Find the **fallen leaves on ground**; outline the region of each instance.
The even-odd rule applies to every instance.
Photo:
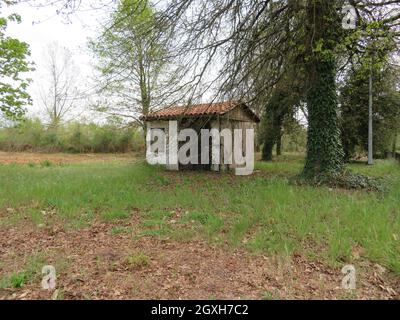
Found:
[[[85,229],[70,229],[57,226],[50,228],[39,228],[28,223],[17,227],[5,228],[0,233],[0,277],[23,269],[27,257],[40,253],[44,256],[47,264],[55,264],[57,271],[57,291],[48,291],[41,289],[40,269],[38,278],[17,289],[0,289],[0,299],[264,299],[347,299],[350,293],[341,288],[342,275],[339,268],[333,268],[317,261],[311,261],[297,254],[289,259],[251,254],[243,249],[233,249],[227,246],[216,246],[200,241],[179,242],[148,237],[135,238],[129,233],[113,234],[114,224],[95,221]],[[380,267],[364,265],[357,277],[358,289],[350,294],[350,298],[365,299],[394,299],[399,297],[400,278]],[[126,263],[127,258],[138,251],[149,257],[149,263],[136,268],[129,267]],[[131,224],[138,223],[137,219],[132,219]]]

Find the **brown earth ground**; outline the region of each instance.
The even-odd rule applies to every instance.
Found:
[[[95,162],[120,161],[128,161],[133,159],[134,155],[129,153],[123,154],[71,154],[55,153],[51,154],[43,153],[17,152],[6,152],[0,151],[0,164],[39,164],[45,161],[48,161],[54,164],[82,163]]]
[[[301,256],[294,256],[290,258],[268,257],[253,254],[241,249],[233,249],[223,244],[216,246],[199,240],[183,241],[150,237],[135,238],[131,232],[114,233],[116,224],[94,221],[83,229],[69,228],[55,217],[48,217],[52,222],[38,227],[29,220],[11,228],[2,227],[0,231],[0,273],[1,277],[17,270],[23,270],[31,257],[40,257],[40,267],[45,264],[55,265],[57,272],[57,291],[48,291],[41,289],[41,276],[37,275],[27,284],[21,288],[9,289],[0,289],[0,299],[264,299],[400,299],[400,279],[383,268],[368,262],[360,263],[363,267],[357,271],[357,290],[347,292],[341,288],[342,274],[340,268],[335,268],[318,261],[313,261]],[[118,160],[133,159],[129,155],[43,155],[22,153],[9,156],[12,160],[6,163],[35,163],[47,160],[57,163]],[[118,227],[135,230],[140,222],[140,212],[130,220],[118,223]],[[12,215],[12,211],[2,210],[0,214],[0,219],[7,218]],[[145,256],[147,258],[133,264],[128,257]],[[4,153],[0,153],[0,163],[6,162]]]
[[[67,229],[60,226],[39,228],[28,223],[19,227],[2,230],[0,237],[1,274],[8,274],[15,270],[22,270],[29,257],[40,255],[43,264],[55,265],[58,273],[57,284],[58,292],[41,290],[41,277],[36,277],[32,282],[19,289],[0,289],[0,299],[198,299],[355,299],[399,299],[400,280],[377,266],[366,264],[362,271],[357,274],[358,289],[349,293],[341,288],[342,270],[329,267],[318,261],[310,261],[300,256],[295,256],[290,259],[273,258],[250,254],[242,250],[236,250],[222,246],[217,247],[201,241],[179,242],[168,239],[161,240],[148,237],[136,239],[129,233],[113,234],[114,225],[101,222],[93,222],[89,227],[79,230]],[[149,258],[144,264],[129,264],[129,258],[139,253]],[[134,228],[138,221],[133,220],[124,226]]]

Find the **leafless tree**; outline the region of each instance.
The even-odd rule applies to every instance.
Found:
[[[50,120],[50,126],[56,128],[78,105],[78,103],[81,98],[79,90],[79,70],[73,60],[72,52],[67,48],[61,46],[56,42],[54,42],[49,44],[45,51],[46,63],[44,66],[45,71],[45,75],[39,86],[39,91],[42,103]]]

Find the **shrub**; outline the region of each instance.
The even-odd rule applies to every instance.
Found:
[[[329,174],[322,174],[311,179],[308,178],[302,175],[291,180],[298,185],[308,184],[316,186],[326,186],[334,188],[352,189],[367,190],[372,191],[385,192],[387,187],[385,181],[379,178],[371,177],[361,174],[352,172],[348,170],[345,170],[339,173]]]
[[[0,128],[0,150],[7,151],[30,151],[43,152],[100,153],[120,153],[133,151],[140,152],[145,149],[144,139],[141,128],[135,127],[122,127],[118,124],[110,124],[100,125],[92,123],[88,124],[79,123],[77,122],[55,128],[47,128],[37,119],[27,119],[17,125],[5,128]]]

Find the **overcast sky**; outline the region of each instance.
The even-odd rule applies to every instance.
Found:
[[[6,15],[13,13],[18,13],[22,18],[22,24],[10,23],[7,30],[7,35],[11,36],[28,43],[31,50],[31,60],[35,62],[36,71],[29,76],[34,80],[29,89],[34,101],[29,111],[29,115],[36,115],[43,111],[38,94],[38,86],[44,71],[43,64],[45,63],[43,54],[46,47],[51,41],[56,41],[61,45],[70,49],[74,55],[74,60],[80,69],[80,77],[82,80],[82,86],[90,86],[90,79],[93,73],[91,63],[90,54],[87,49],[87,38],[96,36],[96,29],[98,28],[100,19],[105,15],[105,11],[94,10],[79,12],[70,17],[72,23],[68,23],[65,18],[56,14],[56,7],[52,7],[36,8],[26,3],[22,3],[7,8],[3,8],[3,14]]]

